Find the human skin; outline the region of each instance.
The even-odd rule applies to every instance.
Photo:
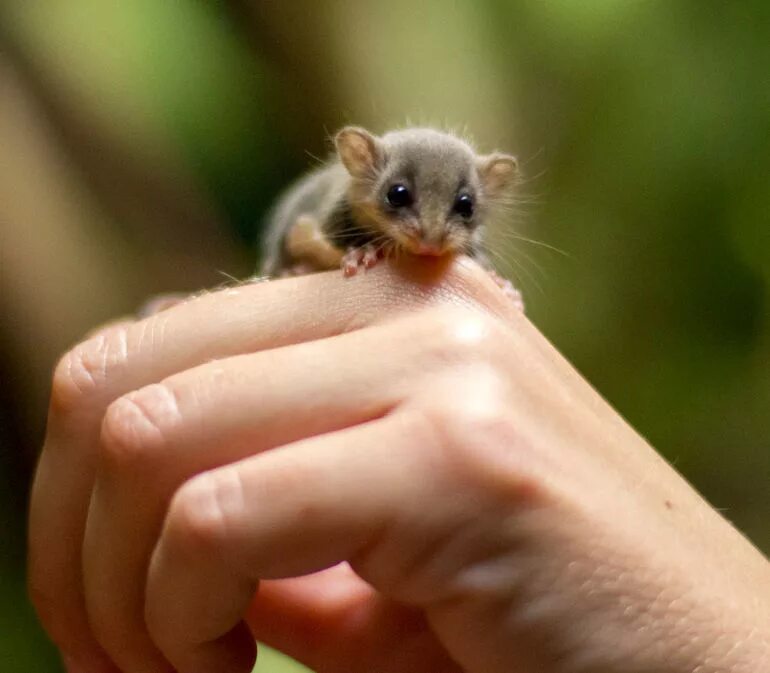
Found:
[[[30,504],[29,590],[44,626],[61,651],[71,673],[101,671],[145,673],[247,672],[253,663],[256,637],[324,673],[376,672],[567,673],[755,673],[770,667],[770,567],[766,559],[696,493],[576,372],[472,261],[405,260],[347,280],[334,272],[238,287],[197,297],[144,319],[110,325],[65,355],[55,371],[47,433]]]

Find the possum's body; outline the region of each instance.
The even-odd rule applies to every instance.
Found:
[[[288,237],[291,230],[302,216],[312,216],[319,222],[327,222],[343,216],[343,212],[346,208],[345,194],[347,187],[347,172],[339,161],[333,160],[329,164],[315,169],[301,178],[284,193],[269,216],[264,247],[264,257],[261,271],[263,275],[276,276],[295,265],[301,258],[301,250],[294,249],[291,253],[287,248]],[[313,250],[308,249],[308,254],[313,254]]]

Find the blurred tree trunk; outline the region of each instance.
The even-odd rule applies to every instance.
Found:
[[[5,363],[27,427],[40,427],[52,364],[61,352],[94,325],[121,314],[128,313],[149,294],[171,289],[192,290],[222,282],[218,269],[240,274],[249,268],[226,234],[228,228],[200,187],[186,171],[170,145],[152,147],[152,155],[143,154],[141,145],[130,147],[120,141],[98,117],[60,89],[55,74],[44,70],[28,46],[23,47],[7,29],[0,29],[0,221],[0,309],[4,315],[0,329],[10,361]]]

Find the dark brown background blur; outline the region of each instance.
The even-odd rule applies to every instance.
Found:
[[[466,127],[481,148],[515,151],[528,177],[518,216],[497,228],[504,270],[523,286],[532,319],[612,403],[727,516],[765,550],[770,549],[770,328],[770,2],[559,0],[470,0],[196,1],[4,0],[0,8],[0,518],[3,528],[0,573],[0,669],[7,672],[57,670],[54,656],[35,623],[23,589],[24,523],[28,484],[43,430],[50,371],[60,353],[98,322],[129,312],[152,292],[205,288],[254,271],[260,218],[281,187],[328,151],[327,133],[350,121],[381,131],[410,122]],[[269,656],[259,670],[288,670],[288,665]]]

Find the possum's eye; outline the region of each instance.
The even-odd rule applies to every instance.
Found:
[[[402,184],[394,184],[389,189],[386,195],[386,200],[389,205],[395,208],[401,208],[409,206],[413,203],[413,198],[411,193],[407,187]]]
[[[455,212],[465,219],[469,219],[472,217],[474,210],[474,204],[473,199],[470,195],[464,194],[457,197],[453,208]]]

